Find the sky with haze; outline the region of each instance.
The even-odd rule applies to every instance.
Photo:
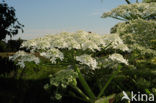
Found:
[[[17,36],[13,37],[13,39],[21,38],[24,39],[32,39],[34,38],[43,36],[47,34],[54,34],[67,31],[68,32],[74,32],[80,30],[82,30],[94,32],[102,35],[105,34],[109,33],[110,28],[114,26],[118,21],[114,19],[109,18],[105,19],[101,18],[101,16],[104,12],[109,11],[114,8],[118,6],[127,3],[123,0],[6,0],[9,6],[13,6],[16,10],[16,15],[18,19],[21,23],[25,25],[23,35],[20,31]]]

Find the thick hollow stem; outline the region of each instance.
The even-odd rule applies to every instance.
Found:
[[[76,51],[72,50],[73,55],[72,53],[73,61],[73,65],[75,70],[78,74],[78,78],[84,90],[89,97],[90,98],[90,102],[92,103],[92,101],[94,101],[96,97],[95,96],[93,92],[90,88],[88,84],[81,73],[79,68],[77,67],[76,63],[75,59],[76,61],[75,57]]]
[[[119,71],[121,68],[121,66],[118,66],[117,70],[118,68],[118,70],[112,74],[112,75],[107,82],[100,92],[98,96],[99,99],[103,94],[105,90],[111,82],[115,76]]]
[[[83,97],[85,101],[90,102],[90,98],[86,95],[83,93],[83,91],[76,86],[73,86],[75,87],[71,87],[76,90],[76,92],[80,94],[81,96],[82,97]]]
[[[90,88],[86,81],[82,75],[78,67],[76,66],[75,65],[75,69],[78,74],[78,77],[81,84],[83,88],[87,94],[90,98],[95,99],[95,95],[94,94]]]

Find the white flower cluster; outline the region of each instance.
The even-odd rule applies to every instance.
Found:
[[[21,48],[27,47],[26,48],[26,49],[31,50],[33,52],[36,50],[45,50],[49,48],[50,48],[51,44],[50,46],[50,43],[48,39],[50,38],[47,37],[43,37],[45,38],[38,38],[26,41],[22,43]]]
[[[66,70],[62,70],[56,73],[55,76],[51,77],[50,82],[51,85],[58,86],[60,85],[61,87],[66,88],[69,84],[76,85],[77,85],[77,83],[75,79],[76,79],[78,75],[75,71],[74,73],[74,70],[70,69],[64,69]]]
[[[15,61],[16,59],[18,63],[16,64],[18,65],[22,68],[26,67],[25,66],[25,62],[32,62],[32,61],[36,63],[36,64],[40,63],[40,62],[39,58],[33,55],[34,54],[29,54],[23,51],[19,51],[17,52],[12,56],[9,57],[9,59]]]
[[[37,51],[40,52],[40,55],[45,57],[49,59],[52,63],[56,63],[56,59],[64,60],[64,54],[58,49],[69,49],[67,50],[75,49],[79,49],[84,51],[86,50],[90,50],[93,52],[95,52],[95,50],[99,51],[103,48],[105,47],[110,43],[112,43],[110,47],[115,49],[119,49],[125,51],[129,50],[128,49],[127,47],[123,42],[118,35],[119,34],[114,34],[106,35],[104,36],[93,33],[89,33],[84,31],[78,31],[74,33],[69,33],[65,32],[58,34],[52,35],[48,35],[44,37],[40,38],[39,38],[32,40],[27,41],[22,44],[22,47],[25,47],[33,51]],[[92,65],[95,65],[91,63],[93,68],[96,68]]]
[[[110,44],[109,48],[118,49],[122,51],[129,51],[129,49],[126,44],[124,44],[122,39],[120,38],[118,34],[106,34],[108,35],[104,35],[104,37],[103,37],[106,44],[109,45],[111,42],[111,46]]]
[[[138,44],[134,44],[129,46],[131,47],[129,48],[132,48],[132,50],[136,50],[140,52],[140,54],[144,55],[147,54],[151,54],[155,56],[156,56],[156,50],[150,49],[142,46]]]
[[[22,47],[25,47],[29,49],[38,50],[46,50],[53,48],[60,49],[64,49],[66,48],[70,50],[73,49],[79,49],[84,50],[84,51],[88,49],[94,52],[96,50],[100,51],[102,47],[103,48],[106,47],[111,41],[112,43],[112,47],[115,49],[120,49],[124,51],[128,50],[128,48],[126,46],[117,34],[104,35],[104,36],[93,33],[89,33],[84,31],[77,31],[79,32],[71,33],[63,32],[63,33],[52,35],[48,35],[44,37],[40,38],[39,38],[32,40],[27,41],[22,44]]]
[[[155,40],[156,38],[156,34],[155,36],[156,30],[156,21],[152,20],[147,20],[149,21],[141,19],[140,19],[137,19],[129,21],[129,23],[119,23],[116,29],[116,30],[120,35],[120,36],[125,42],[126,43],[130,44],[131,43],[138,43],[138,44],[143,46],[151,48],[150,47],[152,42],[151,41],[151,40]]]
[[[110,59],[115,62],[127,64],[125,65],[128,65],[128,63],[126,59],[124,59],[122,55],[117,53],[115,53],[111,55],[110,54],[109,59]]]
[[[93,33],[89,33],[84,31],[78,31],[74,33],[70,33],[64,32],[59,34],[51,35],[47,35],[44,37],[26,41],[23,43],[21,47],[24,47],[32,51],[33,52],[37,52],[42,56],[47,58],[52,62],[50,63],[56,64],[56,60],[60,60],[63,61],[65,53],[64,55],[64,52],[67,50],[71,50],[71,49],[84,51],[89,50],[93,52],[95,52],[99,51],[104,48],[111,43],[112,44],[108,47],[110,48],[123,50],[121,51],[126,51],[130,50],[128,48],[123,42],[120,38],[118,34],[116,34],[104,35],[104,36]],[[90,55],[84,54],[85,52],[80,53],[82,54],[78,54],[82,56],[77,56],[76,59],[78,61],[82,64],[85,64],[93,69],[97,68],[97,64],[96,60],[91,57]],[[69,52],[70,54],[70,51]]]
[[[52,35],[48,35],[44,37],[40,38],[39,38],[32,40],[27,41],[22,44],[22,47],[25,47],[29,49],[36,49],[40,50],[44,49],[55,48],[63,49],[68,48],[69,50],[74,49],[79,49],[84,50],[89,49],[93,51],[96,50],[100,50],[100,46],[105,46],[105,44],[101,37],[102,36],[94,33],[90,33],[83,31],[77,31],[79,32],[71,33],[63,32],[63,33]]]
[[[95,70],[97,68],[97,64],[98,64],[96,60],[95,59],[91,57],[91,55],[84,54],[80,56],[76,56],[76,60],[80,62],[82,64],[84,64],[90,67],[91,67],[92,70]]]
[[[56,93],[54,97],[58,100],[62,98],[62,91],[63,89],[68,88],[66,87],[70,85],[71,86],[76,86],[77,84],[76,77],[77,79],[78,75],[75,71],[74,73],[74,70],[70,69],[63,69],[65,70],[60,70],[60,71],[53,75],[50,75],[50,83],[49,83],[45,85],[44,84],[44,89],[47,90],[49,90],[52,86],[59,87],[61,90],[59,91],[58,89],[54,89],[52,90],[56,92]]]
[[[110,17],[122,20],[129,20],[136,19],[140,18],[149,20],[148,19],[152,16],[150,15],[156,16],[156,3],[152,2],[154,3],[138,3],[126,5],[122,5],[114,9],[109,12],[104,13],[102,16],[102,18]]]
[[[55,48],[52,48],[44,52],[41,52],[40,55],[49,59],[50,59],[51,63],[55,64],[56,63],[56,59],[58,59],[63,60],[64,58],[64,54],[59,50]]]

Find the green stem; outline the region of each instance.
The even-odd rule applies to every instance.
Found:
[[[82,99],[88,102],[90,102],[90,98],[83,93],[83,91],[76,86],[71,87],[76,90],[76,92],[80,94],[84,99]]]
[[[76,94],[74,92],[70,91],[69,90],[69,94],[73,97],[78,99],[89,103],[90,101],[87,100],[81,97],[76,96]]]
[[[118,17],[112,16],[109,17],[116,19],[123,21],[127,21],[127,20],[123,18],[123,19]]]
[[[78,77],[81,84],[84,89],[89,97],[93,99],[95,99],[95,95],[94,94],[85,80],[80,71],[78,67],[76,66],[75,65],[75,69],[78,74]]]
[[[118,67],[118,70],[112,74],[112,75],[107,82],[98,95],[98,98],[100,98],[103,94],[105,90],[111,82],[115,76],[121,68],[120,64]]]

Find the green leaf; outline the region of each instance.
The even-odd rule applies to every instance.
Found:
[[[145,89],[145,92],[148,94],[152,93],[150,92],[149,89]]]
[[[105,97],[103,97],[95,101],[95,103],[113,103],[115,95],[115,94]]]

